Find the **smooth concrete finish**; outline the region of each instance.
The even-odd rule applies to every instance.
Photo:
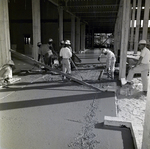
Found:
[[[34,149],[32,148],[41,149],[54,148],[61,149],[78,148],[89,148],[84,146],[88,144],[95,146],[94,149],[134,149],[133,142],[129,130],[125,128],[108,127],[103,124],[105,115],[116,117],[115,92],[97,92],[87,88],[74,82],[61,82],[61,75],[54,75],[47,73],[37,73],[39,74],[32,73],[26,74],[22,73],[17,77],[21,78],[21,81],[13,85],[10,85],[9,88],[4,88],[0,90],[0,126],[1,146],[0,148],[4,149],[20,149],[20,147],[23,149]],[[92,73],[87,74],[91,79],[94,85],[101,86],[100,82],[97,82],[98,84],[92,80],[95,76],[92,75],[94,71],[92,69]],[[20,64],[22,70],[24,65]],[[81,73],[86,73],[82,71]]]
[[[15,85],[10,86],[10,88],[1,90],[1,96],[5,96],[3,95],[7,93],[9,94],[1,100],[0,108],[1,112],[0,120],[1,118],[1,148],[13,149],[26,148],[41,148],[45,149],[50,148],[69,148],[68,145],[77,137],[78,133],[81,133],[84,126],[89,120],[84,119],[88,113],[94,100],[96,103],[97,109],[95,112],[96,115],[94,119],[102,123],[104,114],[115,116],[115,106],[113,96],[115,95],[112,93],[105,95],[98,94],[80,86],[71,86],[70,83],[66,84],[63,83],[47,82],[44,83],[42,79],[30,84],[30,82],[33,78],[33,76],[29,77],[26,76],[21,82]],[[109,141],[104,139],[101,135],[101,133],[108,136],[107,130],[105,134],[103,130],[99,130],[93,129],[94,134],[97,136],[96,139],[101,141],[103,138],[103,143],[98,144],[98,146],[106,146]],[[116,132],[116,140],[118,140],[120,136]],[[35,75],[33,79],[37,79]],[[107,105],[107,109],[103,107]],[[105,98],[101,98],[102,95]],[[120,147],[117,148],[120,149]]]

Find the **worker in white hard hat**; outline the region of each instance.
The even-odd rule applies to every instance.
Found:
[[[14,66],[15,68],[15,65],[13,61],[11,60],[10,60],[0,68],[0,77],[1,79],[0,80],[2,80],[2,82],[4,85],[8,85],[9,83],[9,79],[13,78],[12,77],[12,70]]]
[[[62,47],[60,51],[59,56],[62,57],[62,68],[64,73],[66,73],[71,74],[71,70],[70,59],[72,57],[72,53],[69,47],[70,45],[70,41],[69,43],[67,39],[64,44],[65,44],[64,47]],[[63,78],[64,79],[66,79],[65,75]]]
[[[110,50],[105,48],[103,49],[102,50],[102,51],[99,57],[98,56],[98,61],[100,61],[100,58],[102,54],[106,55],[106,67],[107,77],[111,79],[115,79],[114,78],[115,65],[116,59],[115,54]]]
[[[150,51],[146,46],[147,42],[146,44],[146,40],[140,40],[139,43],[139,50],[141,50],[140,58],[139,59],[134,67],[130,69],[128,75],[127,74],[127,79],[125,85],[132,85],[132,82],[131,82],[133,78],[135,73],[141,73],[141,76],[143,88],[143,92],[146,96],[147,95],[148,81],[147,77],[149,69],[150,61]]]

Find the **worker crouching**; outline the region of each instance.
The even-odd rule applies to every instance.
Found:
[[[63,46],[60,50],[59,56],[62,57],[62,69],[63,73],[66,73],[71,74],[71,69],[70,58],[72,57],[72,53],[69,47],[70,45],[70,44],[67,39],[65,42],[64,48]],[[63,79],[66,79],[65,75],[64,77],[63,75]]]
[[[104,48],[102,51],[101,55],[98,57],[98,59],[99,61],[102,54],[106,55],[106,67],[107,77],[111,79],[114,79],[114,75],[115,67],[116,59],[115,55],[111,50],[107,49]]]
[[[14,66],[15,68],[14,62],[11,60],[10,59],[7,63],[2,66],[2,68],[0,68],[0,77],[2,81],[2,85],[5,86],[6,86],[11,82],[9,81],[12,77],[12,71]]]

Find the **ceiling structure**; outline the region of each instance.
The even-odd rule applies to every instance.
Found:
[[[73,14],[77,17],[81,19],[81,21],[85,22],[89,27],[93,29],[95,33],[112,33],[114,32],[115,24],[119,7],[120,0],[57,0],[59,6],[63,6],[65,10],[66,10]]]

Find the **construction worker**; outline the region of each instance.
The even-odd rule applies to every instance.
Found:
[[[3,86],[4,85],[8,85],[10,83],[9,80],[10,79],[12,78],[12,70],[14,66],[15,68],[15,65],[13,61],[11,60],[10,59],[7,63],[2,66],[2,68],[0,68],[0,77],[2,81]]]
[[[42,45],[42,43],[40,42],[37,43],[38,51],[38,61],[40,61],[40,58],[42,63],[43,57],[41,57],[40,50],[40,49]]]
[[[100,61],[100,58],[102,54],[106,55],[106,67],[107,77],[111,79],[115,79],[114,78],[115,65],[116,59],[115,54],[110,50],[105,48],[103,49],[102,50],[101,54],[98,58],[98,61]]]
[[[40,56],[42,60],[43,58],[45,65],[47,65],[51,66],[52,64],[52,58],[51,58],[53,54],[52,49],[53,48],[52,45],[53,40],[51,39],[49,39],[48,44],[44,44],[46,45],[42,44],[39,49],[39,56],[40,54],[39,58]]]
[[[143,88],[143,93],[146,95],[147,94],[148,82],[147,76],[148,74],[150,62],[150,51],[146,46],[147,42],[146,44],[146,40],[140,40],[139,43],[139,50],[141,50],[140,58],[139,59],[135,65],[135,66],[130,69],[128,74],[127,77],[126,83],[122,85],[132,85],[132,82],[131,82],[133,78],[135,73],[141,73],[141,76]]]
[[[63,69],[62,67],[64,73],[66,73],[71,74],[71,70],[70,59],[72,57],[72,53],[69,47],[70,45],[70,41],[69,43],[67,39],[65,42],[64,48],[63,46],[60,51],[59,56],[62,57],[62,65]],[[63,77],[63,79],[66,79],[66,77]]]

